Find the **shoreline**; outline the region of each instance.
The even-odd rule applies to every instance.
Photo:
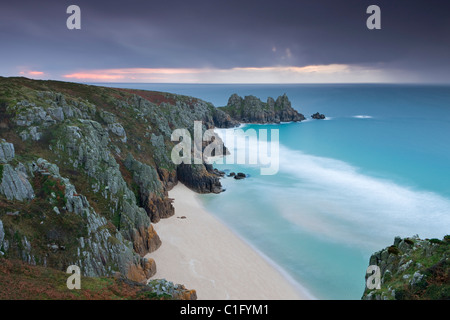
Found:
[[[157,273],[149,280],[163,278],[173,282],[183,284],[186,288],[196,290],[198,300],[296,300],[313,299],[315,298],[294,281],[278,266],[261,252],[252,246],[231,230],[220,220],[205,210],[196,193],[179,182],[169,193],[169,197],[174,199],[175,215],[167,219],[164,219],[153,225],[162,241],[161,247],[154,252],[147,254],[146,257],[154,259],[156,263]]]

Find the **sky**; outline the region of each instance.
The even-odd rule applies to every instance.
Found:
[[[370,83],[375,82],[398,83],[450,83],[450,1],[442,0],[267,0],[145,0],[108,1],[102,0],[50,0],[46,1],[26,0],[4,1],[0,2],[0,76],[23,76],[36,79],[50,79],[80,82],[147,82],[170,83]],[[80,29],[67,29],[66,21],[71,15],[66,12],[68,6],[76,4],[81,10]],[[381,29],[367,29],[366,21],[371,15],[366,12],[370,5],[379,5]]]

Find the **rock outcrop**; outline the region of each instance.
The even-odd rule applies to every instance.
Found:
[[[14,159],[15,153],[14,145],[3,140],[0,143],[0,194],[5,196],[9,200],[17,200],[19,201],[30,200],[34,198],[34,191],[28,179],[26,170],[21,162],[16,168],[7,163]]]
[[[126,159],[125,164],[126,168],[133,174],[133,181],[138,185],[140,202],[147,212],[150,217],[152,222],[156,223],[162,218],[168,218],[174,214],[174,209],[172,205],[172,199],[168,199],[168,194],[161,181],[155,168],[151,167],[136,160],[130,155]]]
[[[445,236],[443,240],[433,239],[428,239],[422,240],[417,236],[403,239],[399,237],[395,238],[393,245],[373,254],[370,258],[369,265],[374,266],[378,266],[380,271],[380,288],[367,289],[367,279],[372,274],[366,274],[366,287],[362,299],[367,300],[413,300],[422,299],[441,300],[450,298],[450,236]]]
[[[8,238],[8,244],[5,253],[12,257],[19,256],[25,261],[32,264],[43,264],[47,266],[57,268],[74,264],[80,267],[85,276],[110,276],[117,272],[127,274],[135,269],[142,270],[142,278],[134,277],[134,281],[144,281],[154,274],[155,268],[148,260],[138,255],[133,245],[123,237],[121,233],[112,229],[108,223],[107,219],[98,215],[90,205],[86,197],[78,192],[73,184],[68,179],[61,176],[59,172],[59,167],[40,158],[35,162],[31,163],[28,167],[29,173],[42,188],[39,193],[40,198],[43,192],[50,196],[46,199],[53,207],[53,211],[45,212],[39,227],[34,227],[36,231],[40,231],[44,233],[27,233],[18,229],[11,220],[8,226],[8,234],[13,236]],[[78,221],[82,229],[66,229],[60,225],[61,220],[66,221]],[[43,248],[32,244],[39,240],[43,236],[50,242]],[[30,221],[30,227],[34,225],[33,221]],[[42,210],[46,209],[43,204]]]
[[[200,193],[219,193],[223,191],[220,181],[220,175],[212,170],[209,166],[202,164],[180,164],[177,168],[177,172],[178,180],[182,182],[188,187]]]
[[[286,94],[278,97],[276,101],[273,98],[269,97],[266,103],[263,102],[255,96],[247,96],[243,98],[234,93],[229,99],[226,107],[219,108],[230,115],[234,119],[242,123],[258,123],[262,124],[267,123],[296,122],[305,120],[304,116],[291,107],[291,103]]]

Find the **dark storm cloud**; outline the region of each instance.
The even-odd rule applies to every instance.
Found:
[[[173,1],[78,1],[60,1],[17,1],[0,5],[1,69],[11,73],[16,72],[18,67],[61,73],[76,70],[111,68],[196,68],[205,67],[222,68],[245,67],[262,67],[278,65],[304,66],[314,64],[340,64],[367,65],[385,68],[413,69],[448,82],[450,39],[450,2],[434,0],[419,1],[397,0],[313,0],[279,1],[247,0],[199,1],[195,0]],[[81,7],[82,14],[82,30],[68,30],[66,26],[66,8],[73,3]],[[366,28],[366,8],[372,4],[380,5],[382,13],[382,30],[370,30]]]

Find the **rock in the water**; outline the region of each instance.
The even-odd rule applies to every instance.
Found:
[[[304,116],[291,107],[291,103],[286,94],[278,97],[276,101],[270,97],[268,98],[266,103],[263,102],[255,96],[247,96],[243,98],[234,93],[229,99],[227,106],[219,108],[229,114],[232,118],[244,123],[272,123],[289,122],[293,121],[296,122],[305,120]]]
[[[322,120],[326,118],[324,114],[320,114],[319,112],[314,113],[316,114],[311,115],[311,118],[318,120]]]
[[[240,172],[238,173],[234,176],[234,179],[242,179],[246,178],[246,174]]]

